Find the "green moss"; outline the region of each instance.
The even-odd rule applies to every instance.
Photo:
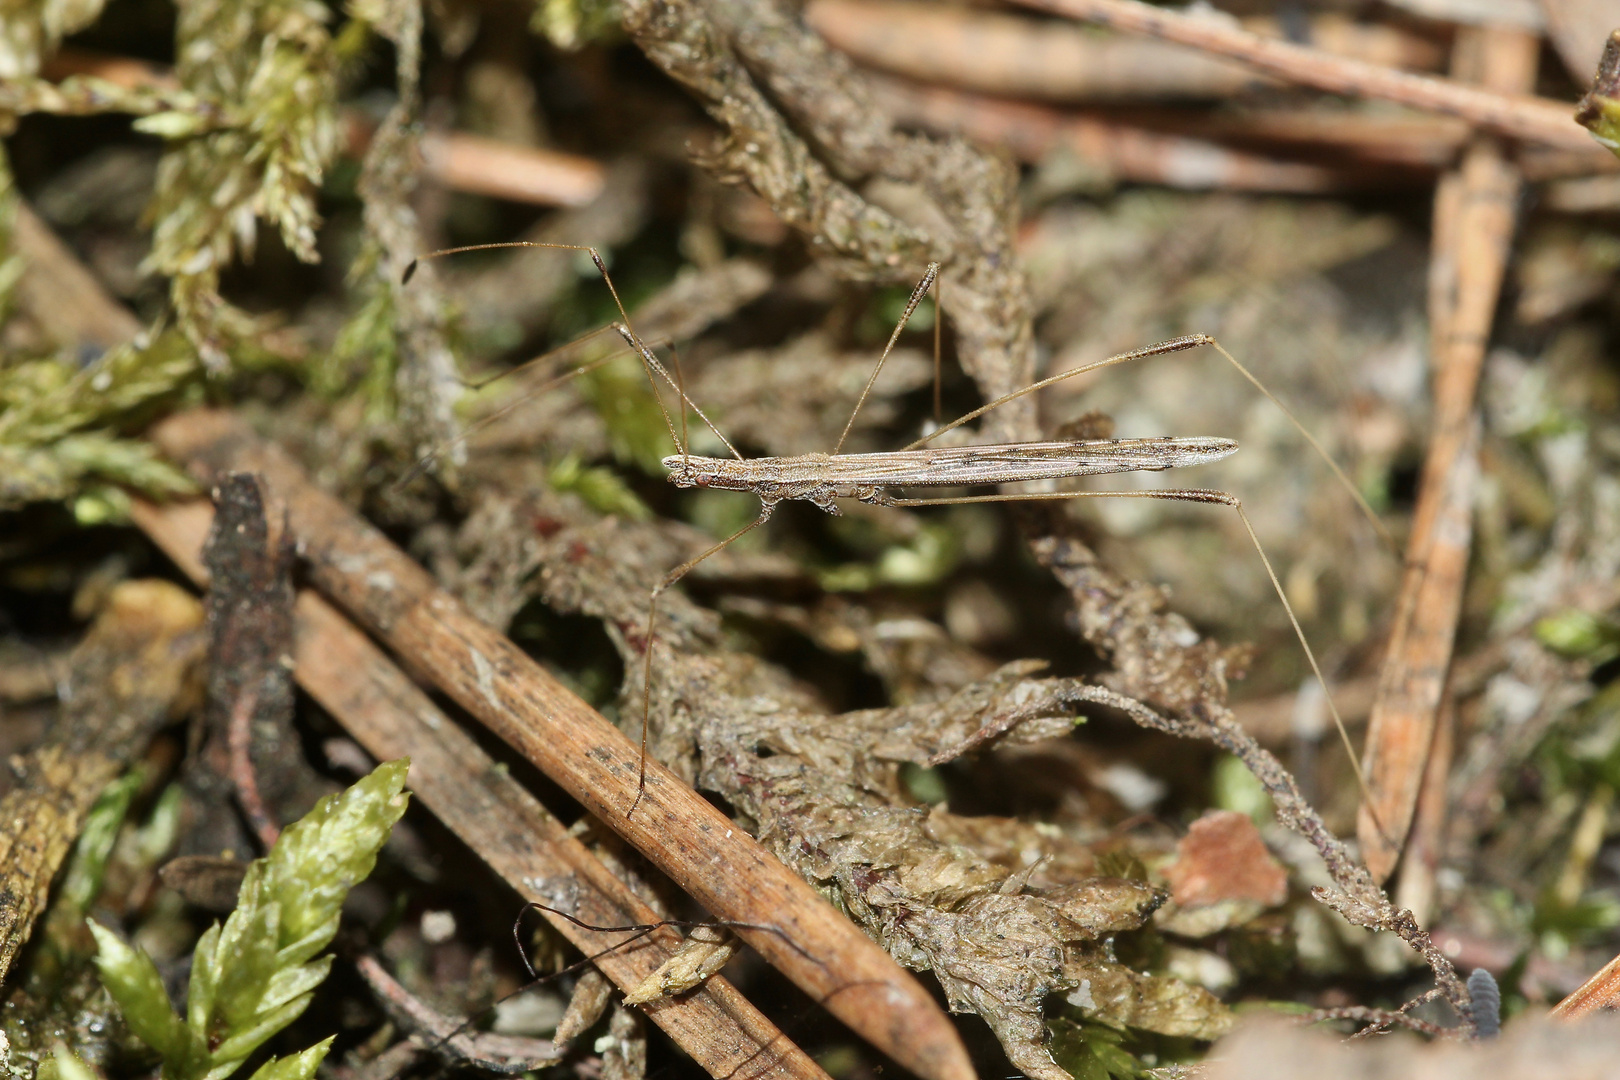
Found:
[[[198,99],[210,123],[204,126],[187,117],[162,113],[148,121],[172,140],[159,166],[154,196],[146,215],[155,232],[145,267],[171,277],[171,294],[182,327],[211,367],[224,367],[229,345],[252,335],[253,322],[219,297],[219,274],[236,256],[253,254],[258,218],[272,223],[291,252],[307,262],[317,261],[315,195],[339,142],[336,105],[338,57],[326,28],[328,8],[311,0],[272,0],[253,4],[236,0],[192,0],[179,7],[177,72],[184,88]]]
[[[184,1018],[173,1010],[153,960],[103,927],[91,923],[99,948],[97,968],[132,1032],[162,1057],[164,1080],[222,1080],[238,1069],[262,1044],[302,1014],[331,967],[332,956],[322,954],[338,930],[341,905],[352,887],[371,873],[378,852],[408,803],[403,788],[409,761],[385,763],[348,790],[322,799],[305,817],[285,830],[268,855],[251,863],[239,891],[237,907],[222,926],[217,923],[203,934],[195,951]],[[330,1045],[330,1038],[299,1053],[267,1062],[254,1075],[254,1080],[310,1080]]]

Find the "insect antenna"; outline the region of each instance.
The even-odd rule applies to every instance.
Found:
[[[595,933],[631,933],[635,936],[588,957],[583,962],[587,963],[622,948],[633,941],[664,928],[683,929],[714,928],[763,932],[776,936],[792,949],[810,962],[825,965],[800,945],[780,926],[731,920],[695,920],[661,919],[650,923],[603,926],[589,923],[569,913],[536,901],[529,901],[522,906],[513,927],[514,939],[522,956],[523,950],[519,935],[523,916],[531,910],[552,914],[565,920],[580,928]],[[534,972],[524,955],[524,962],[533,978]]]
[[[396,483],[396,488],[405,486],[427,471],[446,453],[458,446],[464,445],[481,431],[566,382],[595,370],[625,355],[618,350],[579,365],[542,383],[479,419],[476,423],[450,441],[423,454]],[[607,328],[599,328],[506,371],[498,372],[479,380],[461,380],[465,389],[476,392],[504,379],[511,378],[518,372],[576,348],[602,333]]]
[[[659,597],[700,563],[767,521],[773,512],[775,503],[762,500],[761,510],[757,518],[725,539],[714,544],[696,556],[667,573],[649,594],[649,607],[645,640],[640,770],[637,793],[626,816],[631,817],[646,791],[648,738],[650,726],[650,703],[655,639],[654,635]]]
[[[942,423],[942,372],[941,368],[943,311],[942,290],[942,277],[936,274],[934,289],[935,310],[934,325],[934,383],[933,387],[934,397],[934,419],[936,426]]]
[[[677,452],[684,457],[689,456],[690,444],[687,422],[687,411],[685,405],[689,400],[685,392],[684,375],[678,352],[672,345],[670,351],[675,370],[677,385],[676,389],[682,404],[680,410],[680,440],[677,444]]]

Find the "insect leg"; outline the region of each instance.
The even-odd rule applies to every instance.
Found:
[[[1360,510],[1392,551],[1397,550],[1393,536],[1340,466],[1291,410],[1255,375],[1212,336],[1205,334],[1194,334],[1154,344],[1071,369],[1038,381],[1024,388],[1002,396],[971,411],[908,445],[905,450],[917,449],[943,434],[1012,401],[1067,379],[1130,361],[1154,356],[1186,351],[1205,345],[1212,347],[1268,399],[1277,407],[1330,469],[1338,482],[1350,495]]]
[[[1288,599],[1278,576],[1239,498],[1228,492],[1205,489],[1171,490],[1036,492],[921,499],[911,499],[883,496],[882,505],[911,508],[925,506],[991,502],[1052,501],[1085,498],[1139,498],[1226,505],[1237,513],[1262,564],[1316,678],[1327,692],[1325,698],[1367,805],[1371,806],[1371,798],[1360,762],[1316,656]],[[1380,832],[1385,832],[1383,825],[1374,818]]]
[[[930,263],[924,276],[914,289],[901,317],[891,334],[879,359],[867,381],[832,452],[835,456],[839,454],[851,431],[857,415],[870,394],[877,378],[893,349],[901,333],[923,298],[936,281],[940,268],[939,263]],[[938,346],[937,329],[939,325],[939,315],[936,308],[935,324],[936,328],[936,413],[938,408]]]
[[[652,678],[654,651],[654,637],[658,598],[704,560],[719,552],[744,535],[764,524],[772,516],[776,502],[762,500],[760,513],[754,521],[667,573],[650,593],[645,641],[640,770],[637,793],[626,816],[632,816],[645,792]]]

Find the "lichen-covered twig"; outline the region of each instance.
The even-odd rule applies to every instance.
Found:
[[[625,6],[625,24],[647,55],[694,93],[727,134],[701,158],[717,175],[748,182],[785,222],[804,233],[814,250],[835,256],[834,267],[849,277],[914,282],[928,262],[941,261],[960,362],[989,398],[1027,386],[1033,371],[1034,352],[1029,295],[1011,245],[1016,171],[959,139],[935,139],[900,132],[874,100],[859,71],[776,2],[696,4],[688,0],[635,0]],[[993,441],[1027,441],[1035,438],[1034,403],[1025,399],[988,416],[984,430]],[[856,194],[854,182],[883,179],[921,196],[901,215]]]
[[[1119,708],[1140,725],[1182,737],[1209,741],[1242,760],[1271,796],[1279,822],[1307,839],[1323,858],[1336,887],[1315,889],[1314,896],[1358,926],[1395,933],[1426,959],[1440,988],[1467,1028],[1471,1025],[1466,988],[1451,963],[1407,911],[1398,910],[1368,872],[1327,827],[1283,765],[1239,726],[1225,703],[1227,666],[1242,659],[1241,653],[1201,640],[1190,647],[1184,643],[1196,636],[1182,618],[1167,611],[1163,592],[1140,583],[1121,589],[1099,573],[1094,554],[1076,540],[1048,527],[1033,545],[1037,557],[1070,589],[1081,634],[1107,653],[1115,670],[1103,680],[1128,696]]]

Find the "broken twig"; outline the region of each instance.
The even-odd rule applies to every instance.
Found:
[[[260,472],[273,495],[285,503],[292,531],[302,543],[313,581],[437,684],[651,860],[718,918],[740,922],[769,921],[794,943],[792,947],[776,934],[739,929],[739,936],[853,1029],[927,1080],[965,1080],[973,1072],[957,1033],[922,987],[800,880],[665,768],[650,763],[640,809],[633,818],[625,815],[636,799],[641,756],[635,745],[507,639],[474,618],[376,530],[309,482],[298,467],[226,413],[201,411],[171,417],[152,431],[158,445],[202,475],[246,467]]]
[[[570,905],[579,918],[600,925],[653,922],[659,917],[496,763],[365,635],[320,597],[306,589],[297,597],[296,678],[375,758],[412,756],[412,793],[522,895],[541,894]],[[650,1004],[647,1014],[713,1076],[749,1080],[826,1080],[826,1074],[724,979],[716,977],[689,995]],[[547,915],[553,926],[585,953],[623,990],[635,988],[681,947],[681,937],[671,929],[650,935],[636,949],[606,951],[619,936],[592,934],[573,921]],[[137,524],[196,581],[207,580],[198,556],[212,514],[206,503],[195,501],[162,506],[137,501],[133,513]]]
[[[1286,42],[1268,39],[1214,18],[1183,15],[1134,0],[1016,0],[1024,6],[1179,43],[1237,59],[1290,82],[1333,93],[1388,100],[1415,108],[1459,117],[1489,132],[1571,148],[1585,148],[1589,139],[1571,119],[1571,106],[1557,101],[1478,88],[1454,81],[1402,72]]]

